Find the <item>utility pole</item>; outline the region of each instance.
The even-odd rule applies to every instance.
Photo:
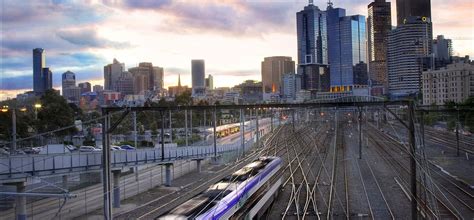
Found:
[[[173,141],[173,137],[172,134],[173,136],[172,123],[172,113],[170,109],[169,111],[169,120],[170,136],[170,140],[171,144]]]
[[[456,130],[456,139],[457,147],[456,154],[459,158],[460,153],[460,149],[459,134],[459,128],[460,120],[459,113],[459,109],[457,109],[457,115]]]
[[[424,121],[424,113],[425,112],[421,111],[421,117],[420,121],[421,133],[422,137],[421,141],[423,148],[425,144],[425,136]]]
[[[259,146],[260,131],[259,130],[259,111],[257,107],[255,111],[256,127],[256,136],[257,146]]]
[[[273,110],[272,108],[270,113],[271,125],[271,132],[273,132]]]
[[[241,141],[242,155],[242,159],[245,155],[245,118],[244,114],[245,114],[242,108],[240,110],[240,114],[241,130]]]
[[[213,131],[214,135],[213,136],[214,152],[214,159],[216,163],[217,161],[217,142],[216,138],[217,140],[216,127],[216,119],[217,121],[216,111],[217,111],[215,106],[214,105],[213,120]]]
[[[408,115],[409,131],[408,135],[410,147],[409,151],[410,153],[410,170],[411,178],[410,176],[411,194],[411,216],[412,220],[416,220],[417,218],[417,194],[416,171],[417,170],[416,163],[416,143],[415,136],[414,113],[414,105],[413,101],[410,101],[408,107]]]
[[[111,186],[110,175],[111,171],[110,160],[110,150],[109,135],[108,133],[110,125],[110,116],[106,110],[102,110],[102,115],[105,116],[103,120],[102,129],[102,140],[103,144],[102,153],[102,163],[103,167],[102,171],[103,185],[103,214],[105,220],[113,220],[112,211],[112,205]]]
[[[292,120],[293,132],[295,132],[295,109],[292,109]]]
[[[359,159],[362,159],[362,125],[361,127],[362,119],[362,113],[361,108],[359,108],[358,115],[358,121],[359,137]]]
[[[165,119],[165,115],[164,111],[160,111],[161,117],[161,123],[162,121],[161,126],[161,160],[164,161],[164,135]]]
[[[188,146],[188,122],[187,115],[188,117],[187,109],[185,109],[185,144],[187,148]]]
[[[137,122],[136,113],[134,110],[133,114],[133,118],[134,134],[134,144],[135,146],[133,147],[138,148],[137,139]]]
[[[17,137],[16,120],[16,109],[12,109],[12,141],[12,150],[10,152],[16,153],[17,149]]]

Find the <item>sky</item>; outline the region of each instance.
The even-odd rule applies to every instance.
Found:
[[[291,56],[295,61],[297,52],[296,31],[296,13],[309,3],[305,0],[117,0],[34,0],[30,1],[2,0],[1,17],[0,101],[32,89],[32,49],[39,47],[46,49],[46,65],[53,71],[53,84],[56,89],[61,87],[61,74],[68,70],[75,72],[77,82],[89,81],[93,84],[103,84],[103,66],[109,63],[115,58],[125,64],[126,68],[137,66],[139,62],[150,62],[165,69],[164,87],[177,84],[178,74],[181,74],[182,85],[190,84],[191,59],[205,59],[206,73],[214,76],[214,85],[217,87],[237,85],[247,79],[261,80],[260,69],[263,58],[269,56]],[[441,34],[453,40],[454,55],[474,55],[474,0],[431,0],[434,36]],[[332,0],[334,6],[345,8],[348,15],[358,14],[367,15],[367,6],[372,0]],[[396,26],[395,1],[392,0],[392,23]],[[322,9],[326,9],[326,1],[314,0],[314,4]]]

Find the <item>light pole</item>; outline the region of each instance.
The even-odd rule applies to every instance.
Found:
[[[17,137],[16,128],[16,111],[18,110],[21,112],[25,112],[28,110],[24,107],[23,107],[19,109],[13,108],[11,109],[12,115],[12,148],[9,154],[16,153],[17,147],[16,142]],[[9,111],[9,106],[6,106],[6,105],[2,107],[1,112],[3,112],[5,113]]]
[[[35,120],[37,120],[37,114],[39,109],[43,107],[42,106],[40,103],[36,103],[35,105],[34,103],[35,115]]]

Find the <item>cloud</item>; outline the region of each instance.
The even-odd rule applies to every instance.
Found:
[[[103,77],[103,66],[107,61],[101,56],[89,53],[60,53],[62,54],[50,55],[46,54],[46,66],[50,67],[50,68],[53,73],[53,86],[57,87],[61,85],[61,75],[64,71],[70,70],[76,73],[76,79],[86,81],[91,79],[95,80]],[[0,85],[0,90],[11,90],[32,89],[32,60],[31,55],[27,57],[22,57],[3,59],[0,63],[3,69],[2,82]]]
[[[156,12],[164,19],[158,29],[169,32],[182,33],[189,33],[197,31],[202,32],[218,32],[222,34],[237,36],[251,36],[260,35],[270,31],[277,32],[294,32],[293,28],[295,23],[294,14],[299,4],[289,1],[254,1],[226,0],[179,1],[163,0],[154,1],[150,0],[142,1],[125,0],[106,3],[113,7],[121,8],[124,10],[147,10]]]
[[[94,28],[75,28],[73,29],[66,29],[60,30],[56,33],[58,37],[72,44],[82,47],[105,48],[111,48],[122,49],[132,46],[127,42],[119,42],[113,41],[100,37],[97,32]]]

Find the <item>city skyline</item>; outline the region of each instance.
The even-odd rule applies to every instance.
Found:
[[[294,1],[271,3],[264,1],[243,2],[239,1],[228,1],[224,2],[206,1],[199,5],[188,3],[189,7],[196,6],[197,13],[185,9],[182,2],[163,1],[132,3],[124,1],[84,4],[73,1],[63,1],[43,2],[39,6],[26,3],[5,2],[5,7],[9,7],[8,11],[2,11],[2,57],[0,99],[4,99],[26,90],[32,90],[32,66],[31,49],[38,47],[45,48],[48,65],[54,74],[53,87],[59,88],[62,73],[68,70],[76,72],[77,82],[89,81],[92,85],[103,84],[103,66],[112,62],[114,57],[126,64],[127,69],[138,65],[139,62],[151,62],[164,68],[165,76],[165,87],[177,84],[177,75],[181,73],[183,85],[191,85],[191,69],[189,65],[190,60],[198,58],[206,60],[206,73],[213,73],[215,87],[230,86],[241,83],[246,79],[260,80],[260,61],[267,56],[290,56],[296,61],[296,12],[302,9],[308,1]],[[446,4],[438,0],[433,0],[432,7],[434,36],[441,34],[453,40],[454,55],[473,55],[472,22],[472,2],[459,0],[449,3],[449,7],[460,7],[456,12],[457,18],[467,12],[466,17],[471,17],[464,23],[456,22],[454,16],[448,16],[453,10],[442,10]],[[334,1],[335,7],[347,8],[347,14],[356,14],[367,15],[367,5],[372,1]],[[395,1],[392,1],[392,25],[396,26]],[[314,3],[324,11],[326,3],[321,0]],[[50,19],[41,15],[46,10],[53,10]],[[39,20],[34,28],[30,28],[32,20]],[[142,19],[147,16],[155,19]],[[173,25],[181,27],[178,31]],[[127,21],[122,17],[127,14]]]

